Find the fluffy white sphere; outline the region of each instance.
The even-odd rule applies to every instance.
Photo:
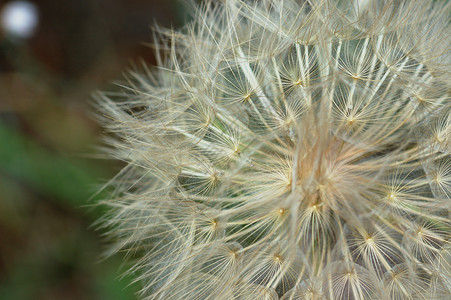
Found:
[[[178,32],[161,29],[157,45],[158,69],[132,72],[121,93],[99,93],[97,99],[106,128],[116,135],[108,141],[113,156],[128,163],[111,184],[116,189],[111,198],[104,203],[112,209],[105,223],[117,241],[116,250],[126,250],[135,257],[143,299],[434,299],[450,296],[450,213],[451,177],[450,142],[451,133],[449,4],[430,1],[392,1],[274,0],[252,1],[228,0],[220,3],[206,1],[198,10],[193,23]]]

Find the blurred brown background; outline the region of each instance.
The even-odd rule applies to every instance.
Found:
[[[105,260],[100,259],[106,244],[93,224],[102,214],[101,209],[89,207],[103,195],[94,195],[101,184],[110,178],[122,167],[116,161],[93,159],[97,153],[96,146],[101,143],[102,130],[89,114],[94,110],[90,104],[92,91],[111,89],[113,80],[120,79],[132,62],[138,62],[142,59],[150,65],[154,63],[153,51],[143,44],[152,40],[151,26],[156,23],[177,28],[189,19],[186,6],[179,1],[153,0],[54,0],[0,1],[0,299],[38,300],[63,299],[133,299],[139,285],[130,285],[131,278],[120,279],[122,260],[120,256]],[[23,31],[32,24],[35,19],[35,30]]]

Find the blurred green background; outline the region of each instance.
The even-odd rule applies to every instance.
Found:
[[[125,269],[121,255],[105,260],[100,259],[107,244],[93,224],[102,214],[102,209],[90,207],[104,195],[94,195],[100,186],[120,170],[121,164],[115,161],[96,159],[99,154],[95,147],[101,144],[102,129],[90,115],[94,110],[90,104],[92,91],[112,89],[112,81],[122,78],[122,74],[134,63],[142,59],[151,65],[155,62],[152,50],[143,44],[152,40],[151,26],[155,23],[165,26],[179,27],[188,19],[187,8],[180,1],[154,0],[30,0],[26,3],[36,18],[36,30],[23,34],[11,27],[23,22],[21,13],[8,20],[12,1],[0,1],[0,240],[0,299],[37,300],[69,299],[134,299],[139,286],[130,284],[131,278],[119,278]]]

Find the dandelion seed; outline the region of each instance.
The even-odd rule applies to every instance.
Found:
[[[126,162],[127,166],[109,183],[113,191],[110,199],[102,202],[111,209],[103,224],[117,244],[110,252],[127,251],[136,260],[130,271],[142,284],[141,299],[447,299],[451,292],[450,242],[451,238],[451,152],[450,51],[450,4],[429,0],[398,1],[386,0],[337,1],[333,0],[268,0],[260,1],[230,0],[219,2],[205,0],[196,10],[194,21],[178,32],[158,28],[156,45],[158,68],[132,71],[121,95],[98,93],[97,101],[103,125],[114,136],[107,139],[112,156]]]

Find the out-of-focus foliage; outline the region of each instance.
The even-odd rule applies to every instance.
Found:
[[[117,0],[81,1],[42,0],[30,2],[35,4],[38,14],[38,25],[33,35],[27,39],[11,36],[0,24],[0,299],[48,300],[59,299],[134,299],[135,287],[131,287],[129,278],[119,279],[121,258],[101,260],[104,247],[101,234],[91,225],[102,213],[89,206],[103,194],[96,194],[103,180],[110,177],[120,168],[120,164],[98,160],[94,145],[99,143],[102,132],[87,113],[91,110],[89,102],[93,90],[110,86],[112,79],[120,77],[123,70],[130,66],[130,61],[144,60],[150,64],[154,63],[153,52],[141,43],[151,41],[151,26],[154,21],[173,27],[181,25],[185,12],[179,9],[176,1]],[[14,1],[0,1],[0,12],[9,3]]]

